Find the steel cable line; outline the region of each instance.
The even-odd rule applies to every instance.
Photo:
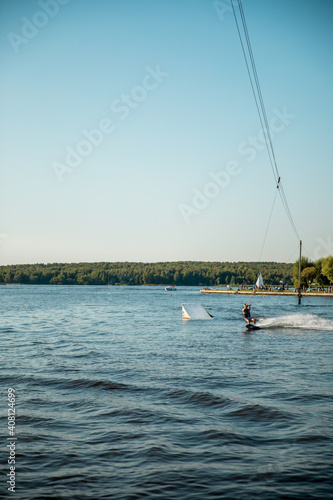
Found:
[[[239,6],[244,32],[249,54],[254,78],[261,110],[263,118],[265,125],[263,128],[263,132],[266,139],[268,139],[269,144],[270,148],[268,148],[271,153],[273,171],[275,167],[276,176],[276,180],[280,177],[278,170],[271,137],[266,111],[263,99],[259,80],[257,72],[253,54],[250,40],[247,28],[244,12],[240,0]]]
[[[243,42],[237,18],[232,0],[231,3],[235,19],[237,29],[246,65],[254,98],[259,118],[264,134],[266,146],[269,157],[273,172],[276,182],[278,181],[278,177],[274,169],[274,165],[271,156],[271,151],[267,144],[265,133],[265,129],[264,120],[260,106],[258,101],[258,97],[256,93],[250,68],[248,60]]]
[[[269,217],[265,234],[262,246],[258,264],[258,269],[260,264],[263,251],[265,243],[269,228],[271,220],[274,207],[276,199],[277,192],[279,188],[279,183],[275,192],[275,193]]]
[[[300,240],[300,238],[291,214],[287,199],[282,184],[278,168],[274,150],[266,112],[254,58],[250,39],[247,27],[245,16],[242,5],[242,0],[237,0],[238,5],[245,38],[247,47],[247,52],[246,50],[236,13],[233,0],[231,0],[231,4],[239,37],[247,69],[256,106],[263,132],[264,139],[269,158],[275,180],[277,183],[277,187],[280,193],[281,200],[292,228],[298,240]]]

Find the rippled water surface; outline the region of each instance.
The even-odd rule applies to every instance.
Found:
[[[1,402],[2,468],[0,496],[26,500],[69,499],[231,499],[333,499],[332,461],[332,400],[333,298],[304,298],[300,308],[295,297],[253,297],[252,310],[264,328],[249,334],[245,330],[241,311],[245,297],[234,295],[201,295],[198,288],[181,288],[171,293],[159,287],[0,286],[1,308],[0,326],[1,346]],[[7,387],[16,390],[16,494],[7,491],[8,456]],[[212,321],[183,321],[181,315],[181,302],[202,302],[214,317]]]

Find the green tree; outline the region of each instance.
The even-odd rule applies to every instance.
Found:
[[[333,256],[329,256],[325,258],[322,263],[322,274],[327,277],[330,281],[331,282],[333,282]]]
[[[13,278],[13,282],[16,283],[25,283],[26,277],[24,273],[20,270],[17,270]]]
[[[317,273],[317,271],[316,267],[312,266],[310,267],[306,267],[301,273],[301,286],[305,286],[310,285],[313,281]]]
[[[324,258],[321,258],[314,262],[314,265],[316,269],[316,275],[314,279],[314,280],[317,284],[321,286],[325,286],[329,285],[330,281],[329,280],[322,272],[322,264],[324,260]]]
[[[305,268],[314,266],[313,265],[311,261],[311,260],[305,257],[301,257],[301,287],[306,286],[308,286],[308,282],[306,282],[306,277],[302,277],[302,272]],[[294,270],[293,274],[294,280],[294,285],[297,289],[298,288],[299,282],[299,259],[295,262],[294,266]]]
[[[109,278],[110,284],[121,283],[134,285],[151,284],[172,284],[176,282],[180,285],[193,285],[206,284],[212,286],[219,284],[228,284],[233,276],[232,286],[238,283],[251,284],[256,280],[257,262],[240,262],[236,263],[224,262],[181,261],[181,262],[138,263],[134,262],[64,263],[0,266],[0,283],[10,283],[14,282],[34,284],[95,285],[107,284]],[[268,262],[261,263],[263,277],[265,281],[269,280],[273,284],[277,284],[282,276],[285,281],[292,280],[292,264]],[[315,263],[316,268],[321,274],[321,265]],[[323,281],[329,279],[322,276]]]

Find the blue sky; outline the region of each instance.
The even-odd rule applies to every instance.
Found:
[[[275,183],[268,157],[261,141],[261,129],[232,12],[228,0],[0,0],[0,91],[1,175],[0,264],[47,262],[112,261],[170,261],[179,260],[258,261],[275,192]],[[242,0],[265,104],[279,170],[292,215],[308,256],[313,259],[333,253],[332,190],[333,185],[332,152],[333,105],[332,30],[333,3],[329,0]],[[295,261],[298,243],[278,196],[262,255],[262,260]]]

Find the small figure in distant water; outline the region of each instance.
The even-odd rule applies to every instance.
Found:
[[[252,318],[251,313],[251,304],[244,304],[243,310],[242,310],[244,317],[244,319],[247,324],[251,324],[252,321],[254,323],[252,324],[256,324],[256,319]]]

